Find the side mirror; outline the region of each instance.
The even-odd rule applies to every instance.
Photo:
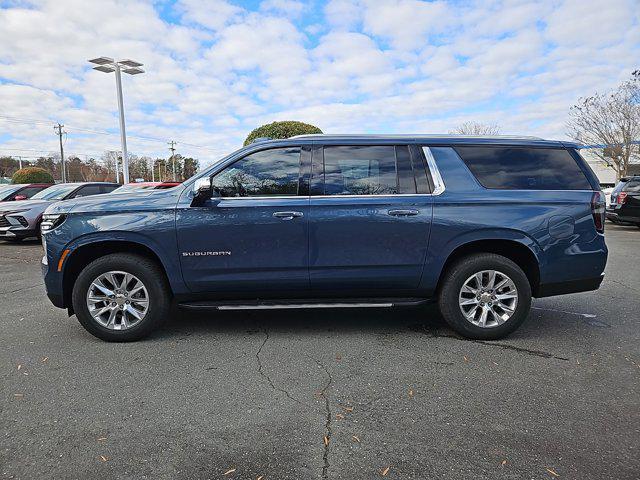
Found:
[[[25,195],[16,195],[14,198],[15,201],[19,201],[26,200],[29,198]]]
[[[207,200],[213,197],[214,194],[212,186],[211,177],[204,177],[196,180],[192,188],[193,200],[192,205],[197,206],[201,205]]]

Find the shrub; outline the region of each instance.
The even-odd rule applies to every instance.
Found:
[[[257,138],[263,137],[267,137],[275,139],[282,139],[289,138],[296,135],[309,134],[321,134],[323,133],[321,129],[312,125],[297,121],[280,121],[261,126],[255,129],[249,134],[244,143],[245,146],[249,144]]]
[[[40,183],[49,183],[53,184],[54,182],[53,176],[46,170],[42,168],[36,167],[28,167],[16,171],[12,177],[12,183],[15,184]]]

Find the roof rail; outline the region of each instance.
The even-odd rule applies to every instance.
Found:
[[[258,143],[269,141],[274,139],[270,137],[258,137],[254,139],[249,144]]]

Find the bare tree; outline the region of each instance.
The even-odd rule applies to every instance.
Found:
[[[490,125],[472,121],[468,121],[463,123],[453,130],[449,132],[450,134],[469,135],[500,135],[500,127],[496,124],[492,124]]]
[[[593,149],[593,153],[616,170],[617,179],[627,174],[630,161],[634,159],[640,158],[640,147],[637,143],[640,139],[640,69],[632,73],[631,79],[624,82],[613,91],[603,94],[596,93],[592,96],[580,99],[578,103],[571,107],[567,124],[568,134],[577,141],[592,146],[601,147]]]

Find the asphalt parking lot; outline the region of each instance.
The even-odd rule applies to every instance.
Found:
[[[196,315],[177,312],[171,324],[148,340],[130,344],[109,344],[97,340],[46,300],[40,273],[41,246],[36,242],[0,243],[0,478],[157,479],[450,479],[640,479],[640,231],[635,227],[606,225],[610,254],[606,280],[598,292],[536,300],[529,321],[509,339],[493,342],[465,341],[446,328],[435,309],[254,312]]]

